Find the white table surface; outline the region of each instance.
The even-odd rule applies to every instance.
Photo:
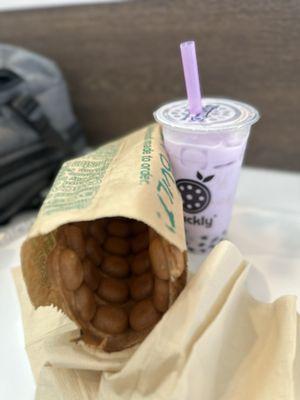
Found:
[[[246,258],[251,261],[253,265],[247,282],[250,293],[259,300],[269,302],[284,294],[295,294],[300,299],[300,174],[249,168],[243,168],[241,175],[238,191],[228,238],[237,245]],[[0,248],[0,388],[0,399],[11,400],[33,400],[35,387],[29,364],[24,347],[24,343],[21,316],[16,292],[10,272],[10,268],[19,265],[19,249],[23,233],[29,226],[22,215],[16,219],[6,230],[0,230],[0,241],[7,243]],[[199,265],[201,256],[190,255],[189,262],[190,269],[195,270]],[[297,305],[300,312],[300,300]],[[18,239],[11,242],[14,237]]]
[[[6,11],[24,9],[38,8],[53,7],[57,7],[75,5],[91,4],[98,3],[119,2],[125,0],[0,0],[0,11]]]

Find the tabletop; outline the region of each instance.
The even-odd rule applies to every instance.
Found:
[[[123,0],[43,0],[43,3],[39,0],[1,0],[0,7],[0,11],[16,10],[23,9],[27,9],[36,8],[65,6],[76,5],[81,5],[88,4],[114,2]]]
[[[293,294],[300,298],[300,173],[292,173],[244,167],[242,171],[228,237],[252,264],[247,283],[249,292],[260,301],[269,302],[285,294]],[[34,218],[34,214],[28,213],[17,217],[7,226],[0,230],[0,352],[1,356],[0,371],[0,398],[8,400],[32,400],[34,396],[35,385],[24,347],[23,331],[19,305],[11,274],[11,268],[19,265],[19,249],[28,228]],[[198,269],[201,263],[201,256],[189,254],[189,267],[193,272]],[[298,312],[300,312],[300,301],[298,301]]]

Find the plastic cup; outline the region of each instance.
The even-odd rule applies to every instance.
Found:
[[[170,159],[177,185],[183,200],[184,217],[188,250],[197,253],[205,253],[209,251],[221,240],[225,237],[230,221],[238,180],[251,127],[259,118],[259,112],[250,105],[237,101],[221,98],[203,98],[203,112],[200,116],[191,117],[186,100],[171,102],[158,109],[154,114],[155,120],[161,124],[163,133],[165,147]]]

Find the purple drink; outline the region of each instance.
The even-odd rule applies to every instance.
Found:
[[[227,99],[215,98],[202,98],[203,111],[200,116],[191,116],[187,101],[179,101],[167,104],[163,106],[155,112],[154,117],[162,126],[165,146],[172,165],[178,188],[182,196],[187,240],[189,250],[198,253],[206,253],[225,236],[230,220],[237,184],[247,142],[251,127],[259,118],[257,110],[247,104]]]

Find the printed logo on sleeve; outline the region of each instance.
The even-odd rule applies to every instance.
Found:
[[[183,206],[184,212],[191,214],[195,214],[200,212],[206,209],[210,203],[211,199],[211,193],[207,186],[203,184],[210,181],[215,177],[212,175],[205,177],[198,171],[196,175],[199,181],[188,179],[179,179],[176,183],[183,200]]]

